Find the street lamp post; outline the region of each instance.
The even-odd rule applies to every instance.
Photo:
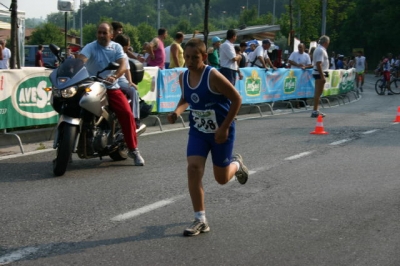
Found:
[[[190,24],[192,13],[189,13],[189,26]]]
[[[147,15],[146,18],[146,24],[148,24],[149,15]]]
[[[80,48],[84,47],[83,46],[83,23],[82,4],[83,0],[80,0]]]
[[[224,27],[224,23],[226,23],[224,21],[225,15],[227,12],[226,11],[222,11],[222,27]]]

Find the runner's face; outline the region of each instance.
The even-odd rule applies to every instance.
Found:
[[[195,70],[200,69],[204,66],[204,62],[206,58],[207,55],[206,54],[202,54],[197,48],[186,46],[188,47],[185,47],[184,55],[185,57],[185,63],[188,69],[191,70]]]

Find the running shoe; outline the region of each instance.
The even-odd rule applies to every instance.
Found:
[[[210,227],[209,227],[207,222],[202,222],[198,220],[194,220],[192,224],[187,228],[184,230],[183,235],[186,236],[195,236],[201,233],[205,233],[210,231]]]
[[[238,162],[240,167],[239,168],[237,172],[235,174],[236,177],[238,182],[241,184],[245,184],[247,182],[249,173],[247,167],[244,165],[242,157],[240,154],[235,154],[232,159],[232,161],[236,161]]]

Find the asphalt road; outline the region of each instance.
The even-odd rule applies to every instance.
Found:
[[[210,160],[204,178],[206,197],[206,211],[211,229],[209,233],[189,238],[183,237],[182,232],[194,217],[187,189],[185,148],[187,137],[187,129],[140,136],[140,147],[146,162],[145,167],[133,167],[131,161],[113,162],[109,158],[86,160],[74,159],[65,176],[54,178],[50,165],[55,152],[47,152],[0,160],[0,264],[21,265],[400,265],[400,213],[400,165],[399,161],[400,125],[392,122],[396,115],[400,96],[377,96],[372,85],[373,78],[369,77],[361,99],[352,103],[324,109],[324,127],[329,135],[311,135],[317,122],[310,118],[310,111],[262,117],[239,117],[235,150],[242,154],[251,174],[246,186],[233,181],[221,187],[213,179]]]

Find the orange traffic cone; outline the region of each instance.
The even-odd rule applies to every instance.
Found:
[[[323,122],[323,118],[322,115],[318,115],[317,120],[316,126],[314,131],[310,132],[310,134],[320,134],[325,135],[323,134],[327,134],[329,133],[324,130]]]
[[[400,105],[397,110],[397,114],[395,120],[392,122],[400,122]]]

